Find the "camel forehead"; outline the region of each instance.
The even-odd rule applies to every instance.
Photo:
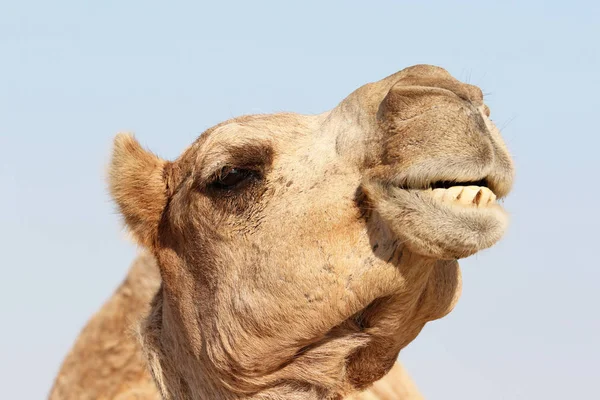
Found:
[[[240,141],[244,142],[250,139],[258,140],[275,139],[282,136],[307,134],[313,127],[310,123],[315,121],[316,117],[292,113],[280,113],[276,114],[261,114],[240,116],[220,123],[204,132],[197,140],[195,144],[202,147],[207,147],[219,144]]]

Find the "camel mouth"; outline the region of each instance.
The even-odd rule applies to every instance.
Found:
[[[482,208],[496,205],[497,196],[489,186],[487,179],[481,179],[476,181],[457,182],[447,181],[439,181],[433,182],[428,188],[420,190],[425,194],[434,199],[446,204],[456,206]]]
[[[497,200],[506,194],[501,181],[495,181],[493,177],[480,179],[449,179],[445,177],[439,180],[416,179],[414,174],[411,181],[410,175],[404,180],[413,183],[412,185],[394,185],[371,182],[364,186],[367,195],[383,219],[388,222],[390,229],[413,252],[424,256],[442,259],[458,259],[466,257],[491,246],[501,238],[505,231],[508,223],[507,214]]]
[[[456,206],[480,208],[493,206],[497,204],[496,201],[501,198],[494,191],[493,187],[487,178],[474,180],[462,181],[445,180],[433,181],[422,186],[400,186],[397,188],[413,192],[418,192],[423,195],[448,205]]]
[[[489,188],[490,186],[486,177],[481,179],[472,181],[465,181],[461,182],[453,181],[437,181],[431,182],[428,188],[435,189],[448,189],[452,187],[459,186],[476,186]]]

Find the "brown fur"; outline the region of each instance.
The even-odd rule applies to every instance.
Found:
[[[135,330],[140,319],[147,314],[151,300],[160,286],[160,278],[155,260],[148,253],[142,253],[136,259],[130,269],[126,278],[106,304],[94,315],[79,336],[75,344],[65,359],[56,378],[49,397],[50,400],[106,400],[110,399],[121,400],[135,399],[144,400],[159,400],[161,397],[148,369]],[[399,363],[389,373],[368,390],[352,398],[352,400],[392,400],[399,399],[416,400],[421,399],[417,388]]]
[[[130,135],[116,137],[110,180],[111,192],[133,235],[157,260],[162,282],[141,329],[141,343],[159,391],[165,399],[339,399],[369,387],[392,368],[400,350],[416,337],[425,323],[450,313],[460,294],[460,276],[457,260],[494,244],[503,233],[507,222],[501,207],[462,207],[436,200],[424,190],[435,181],[473,182],[483,180],[501,198],[511,189],[513,170],[511,161],[478,88],[458,82],[443,69],[430,66],[415,66],[357,90],[331,111],[314,117],[289,114],[248,116],[228,121],[206,132],[174,162],[166,162],[143,150]],[[233,168],[251,170],[250,177],[233,189],[224,189],[219,182]]]

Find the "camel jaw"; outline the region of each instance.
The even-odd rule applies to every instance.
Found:
[[[422,256],[445,260],[465,258],[477,252],[490,247],[500,240],[506,230],[508,223],[507,214],[502,206],[497,203],[499,196],[488,187],[476,185],[472,182],[445,184],[443,188],[433,184],[426,188],[407,188],[371,182],[363,186],[374,207],[398,238],[411,251]]]

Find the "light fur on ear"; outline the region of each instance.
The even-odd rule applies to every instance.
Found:
[[[120,133],[115,137],[109,171],[109,187],[111,195],[116,203],[123,218],[132,235],[139,244],[148,248],[152,246],[156,237],[160,218],[167,201],[167,190],[164,172],[167,162],[154,154],[142,148],[132,134]]]

